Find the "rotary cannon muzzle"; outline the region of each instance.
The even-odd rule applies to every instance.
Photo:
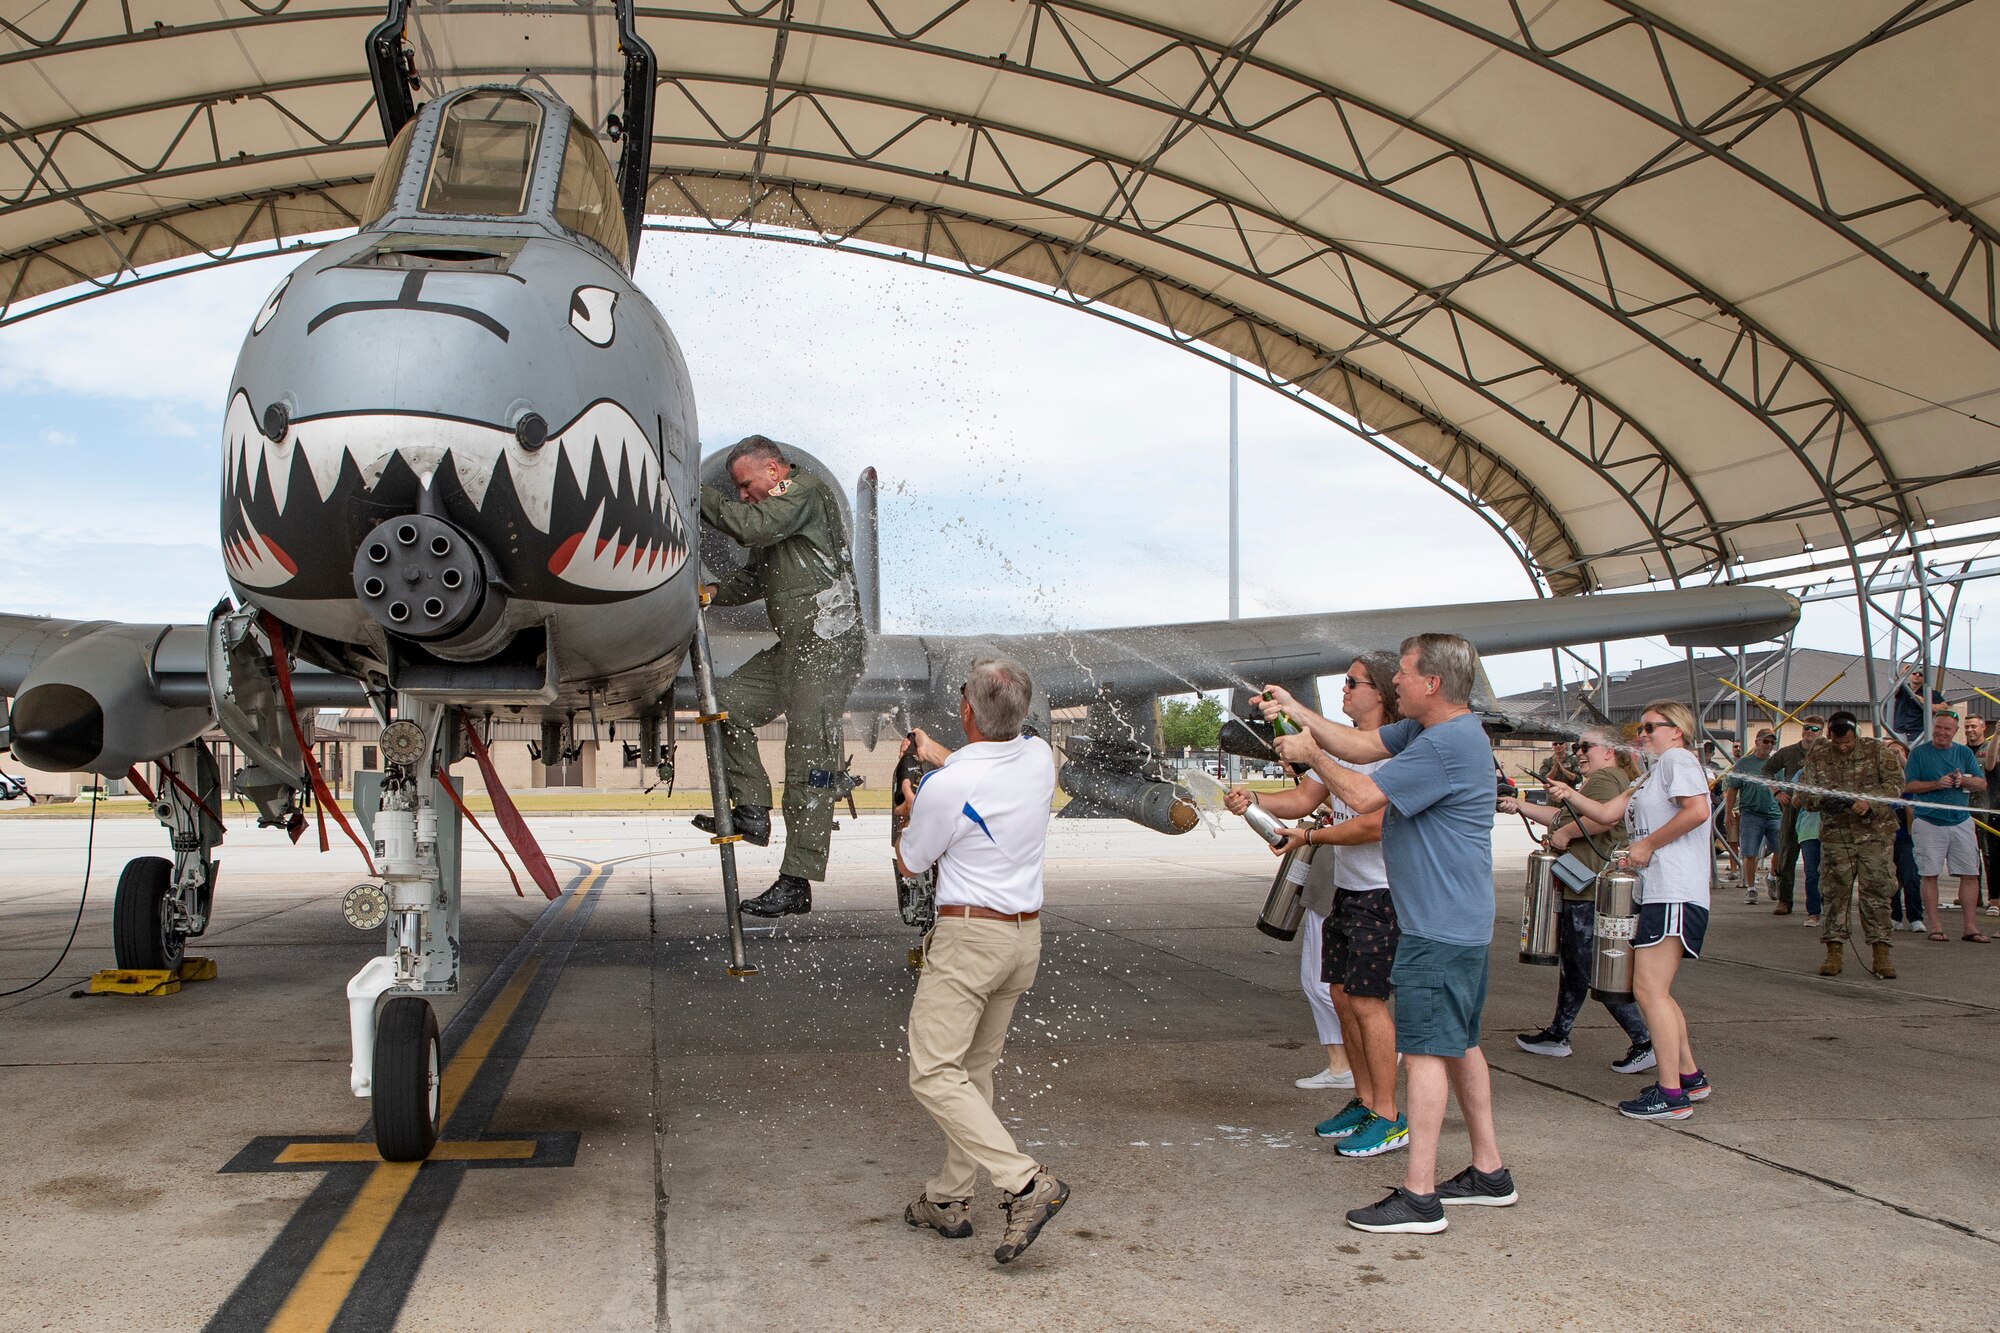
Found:
[[[431,515],[413,514],[390,519],[377,526],[362,540],[353,565],[353,581],[357,597],[368,614],[390,632],[412,640],[437,640],[459,633],[497,607],[503,596],[489,585],[486,560],[471,537],[452,524]]]

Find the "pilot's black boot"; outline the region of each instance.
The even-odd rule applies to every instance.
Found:
[[[805,914],[811,912],[811,883],[795,875],[780,874],[772,886],[760,895],[741,904],[739,912],[760,917],[777,917],[790,914]]]
[[[769,808],[760,806],[736,805],[732,807],[732,824],[734,831],[750,844],[757,846],[769,846],[771,823]],[[713,836],[717,828],[713,814],[696,815],[691,822],[700,831]]]

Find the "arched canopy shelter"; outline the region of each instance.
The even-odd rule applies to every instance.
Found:
[[[648,210],[719,227],[781,227],[1024,279],[1240,357],[1279,383],[1356,419],[1382,443],[1483,509],[1550,593],[1732,577],[1742,566],[2000,516],[2000,274],[1997,270],[2000,9],[1992,5],[1793,0],[1756,6],[1580,0],[1528,5],[1492,0],[697,0],[638,8],[637,28],[659,57]],[[143,267],[356,224],[384,146],[362,47],[382,8],[323,0],[5,0],[0,36],[0,319],[76,283],[114,285]],[[470,82],[517,80],[530,66],[598,128],[621,109],[616,19],[608,3],[417,4],[406,32],[423,96]]]

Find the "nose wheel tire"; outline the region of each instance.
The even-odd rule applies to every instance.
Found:
[[[423,1161],[436,1143],[440,1131],[441,1069],[439,1026],[429,1002],[418,997],[400,996],[387,1000],[379,1016],[372,1065],[373,1128],[380,1156],[388,1162]]]
[[[174,928],[168,900],[172,885],[172,864],[162,857],[139,857],[128,862],[121,873],[114,897],[113,924],[114,948],[117,966],[122,969],[177,971],[183,959],[185,936]]]

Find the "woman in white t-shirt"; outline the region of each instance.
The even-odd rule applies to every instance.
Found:
[[[1618,1107],[1623,1115],[1642,1119],[1685,1119],[1692,1114],[1692,1101],[1707,1098],[1711,1086],[1693,1059],[1686,1019],[1670,990],[1683,957],[1698,959],[1708,919],[1711,858],[1708,823],[1711,808],[1707,775],[1689,742],[1697,738],[1695,718],[1686,706],[1670,699],[1647,704],[1639,727],[1641,747],[1654,761],[1641,781],[1610,801],[1590,801],[1560,782],[1548,785],[1552,798],[1601,823],[1625,822],[1630,841],[1622,861],[1639,874],[1639,917],[1634,938],[1634,993],[1653,1037],[1659,1081]],[[1657,948],[1671,938],[1673,947]]]

